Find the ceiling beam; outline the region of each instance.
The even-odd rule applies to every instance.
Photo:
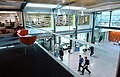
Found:
[[[107,27],[101,26],[97,26],[94,28],[99,28],[110,29],[120,30],[120,28],[118,27]]]
[[[21,10],[22,11],[24,9],[28,2],[24,2],[26,3],[22,3],[20,11]]]
[[[22,11],[19,9],[1,9],[0,7],[0,11]]]
[[[65,2],[61,5],[69,5],[73,3],[77,2],[77,0],[70,0],[67,2]]]
[[[55,8],[53,8],[53,10],[57,10],[62,8],[63,7],[67,5],[69,5],[73,3],[77,2],[77,0],[70,0],[67,2],[65,2],[60,5],[59,5]]]

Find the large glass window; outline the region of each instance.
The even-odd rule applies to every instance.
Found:
[[[101,26],[109,27],[110,14],[110,11],[106,11],[108,12],[102,12],[100,17],[100,15],[99,13],[97,17],[99,17],[97,18],[101,20],[97,20],[100,22],[98,22],[100,27]]]
[[[66,10],[60,9],[59,8],[57,12],[56,10],[56,15],[57,13],[56,18],[56,24],[55,22],[56,27],[56,31],[64,31],[73,30],[74,26],[75,27],[74,23],[74,19],[75,15],[74,17],[74,11],[73,11],[69,9]]]
[[[41,13],[39,12],[29,13],[30,12],[26,13],[25,21],[26,27],[31,27],[44,28],[50,28],[51,26],[51,14],[49,13]]]
[[[112,12],[111,25],[111,27],[120,27],[120,10],[114,10],[116,11],[112,11]]]
[[[110,17],[110,11],[101,12],[97,12],[96,14],[95,25],[98,26],[102,26],[109,27],[110,24],[110,27],[120,27],[120,10],[113,10],[111,13],[111,20]],[[110,21],[111,21],[111,22],[110,23]]]
[[[97,12],[96,15],[96,20],[95,24],[96,26],[100,26],[102,17],[102,13],[101,12]]]

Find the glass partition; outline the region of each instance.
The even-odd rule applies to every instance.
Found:
[[[94,44],[93,44],[89,42],[85,42],[83,38],[83,40],[79,40],[72,38],[71,39],[69,35],[66,35],[68,36],[57,34],[58,33],[54,33],[51,31],[47,31],[42,29],[38,29],[41,31],[38,35],[37,33],[38,37],[37,42],[43,47],[47,50],[47,53],[50,53],[55,60],[61,63],[67,67],[67,70],[71,70],[79,76],[80,76],[81,71],[80,73],[80,71],[76,71],[78,70],[79,62],[79,56],[80,54],[83,58],[86,57],[90,60],[89,70],[92,72],[91,76],[100,75],[103,77],[107,75],[108,71],[112,73],[110,73],[108,74],[112,77],[115,76],[114,70],[116,70],[116,65],[118,57],[119,50],[120,50],[119,46],[115,45],[113,45],[115,44],[111,42],[103,43],[98,43],[98,42]],[[62,50],[64,54],[63,57],[60,57],[60,50]],[[91,47],[93,47],[94,51],[94,52],[91,51]],[[88,75],[86,71],[85,73],[85,76]],[[102,75],[99,73],[102,72],[103,72]],[[56,42],[55,40],[56,38]],[[112,45],[112,49],[111,47]],[[84,63],[83,64],[84,66]],[[82,71],[82,68],[81,69]],[[107,71],[104,71],[105,70]]]

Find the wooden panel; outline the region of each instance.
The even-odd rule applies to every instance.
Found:
[[[72,6],[80,6],[89,7],[92,6],[90,7],[97,5],[102,5],[112,3],[116,2],[116,3],[120,2],[120,0],[108,0],[110,1],[106,0],[29,0],[29,2],[35,2],[42,3],[46,3],[59,4],[70,4]],[[112,4],[110,4],[110,5],[111,5]]]
[[[120,41],[120,32],[112,31],[110,31],[109,34],[109,39],[108,37],[109,41],[117,42],[115,41]]]
[[[79,6],[84,4],[84,5],[91,5],[91,4],[95,4],[101,1],[101,0],[29,0],[29,2],[39,2],[39,3],[68,4],[70,3],[71,4],[71,3],[74,3],[74,6]],[[75,3],[74,3],[75,2]]]
[[[57,0],[29,0],[29,2],[34,2],[41,3],[45,3],[49,4],[49,3],[53,4],[57,4]]]
[[[22,2],[26,0],[0,0],[3,1],[13,1],[17,2],[18,1],[22,1]]]

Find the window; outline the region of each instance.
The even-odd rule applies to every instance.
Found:
[[[120,27],[120,10],[114,10],[116,11],[112,11],[111,23],[111,27]]]

